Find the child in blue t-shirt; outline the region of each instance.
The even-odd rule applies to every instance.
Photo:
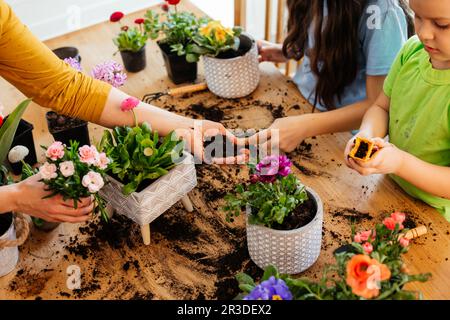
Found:
[[[266,42],[259,42],[260,61],[285,62],[290,58],[303,61],[294,78],[295,82],[304,98],[321,111],[328,111],[276,119],[270,128],[259,133],[261,141],[270,136],[271,129],[279,130],[279,146],[282,151],[289,152],[293,150],[307,137],[336,132],[350,131],[359,127],[364,114],[380,93],[386,76],[397,54],[408,38],[408,23],[412,28],[412,20],[407,11],[407,6],[403,0],[361,0],[357,1],[297,0],[289,0],[288,5],[289,11],[288,34],[282,46]]]

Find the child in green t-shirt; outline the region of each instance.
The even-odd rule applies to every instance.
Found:
[[[379,149],[367,162],[353,159],[348,156],[354,144],[355,137],[348,142],[345,154],[347,165],[363,175],[380,174],[391,174],[393,179],[410,195],[420,199],[434,207],[450,222],[450,0],[410,0],[410,5],[415,13],[415,26],[417,35],[406,43],[393,65],[384,85],[383,92],[365,115],[358,136],[372,140]],[[381,139],[389,134],[389,143]]]

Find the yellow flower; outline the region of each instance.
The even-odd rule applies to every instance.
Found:
[[[277,295],[273,295],[272,298],[272,300],[284,300],[280,297],[282,296]]]
[[[222,29],[216,29],[215,32],[215,39],[220,43],[224,43],[226,40],[226,32]]]

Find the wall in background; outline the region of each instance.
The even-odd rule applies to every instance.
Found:
[[[36,35],[42,40],[48,39],[95,24],[109,19],[110,14],[114,11],[121,11],[125,13],[129,13],[137,11],[162,2],[162,0],[5,0],[11,6],[19,17],[32,31]],[[234,0],[190,0],[206,13],[216,19],[220,20],[226,25],[233,25],[234,5]]]

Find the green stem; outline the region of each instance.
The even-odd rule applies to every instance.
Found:
[[[135,124],[135,127],[138,127],[138,123],[136,115],[134,111],[135,110],[131,110],[132,112]]]

